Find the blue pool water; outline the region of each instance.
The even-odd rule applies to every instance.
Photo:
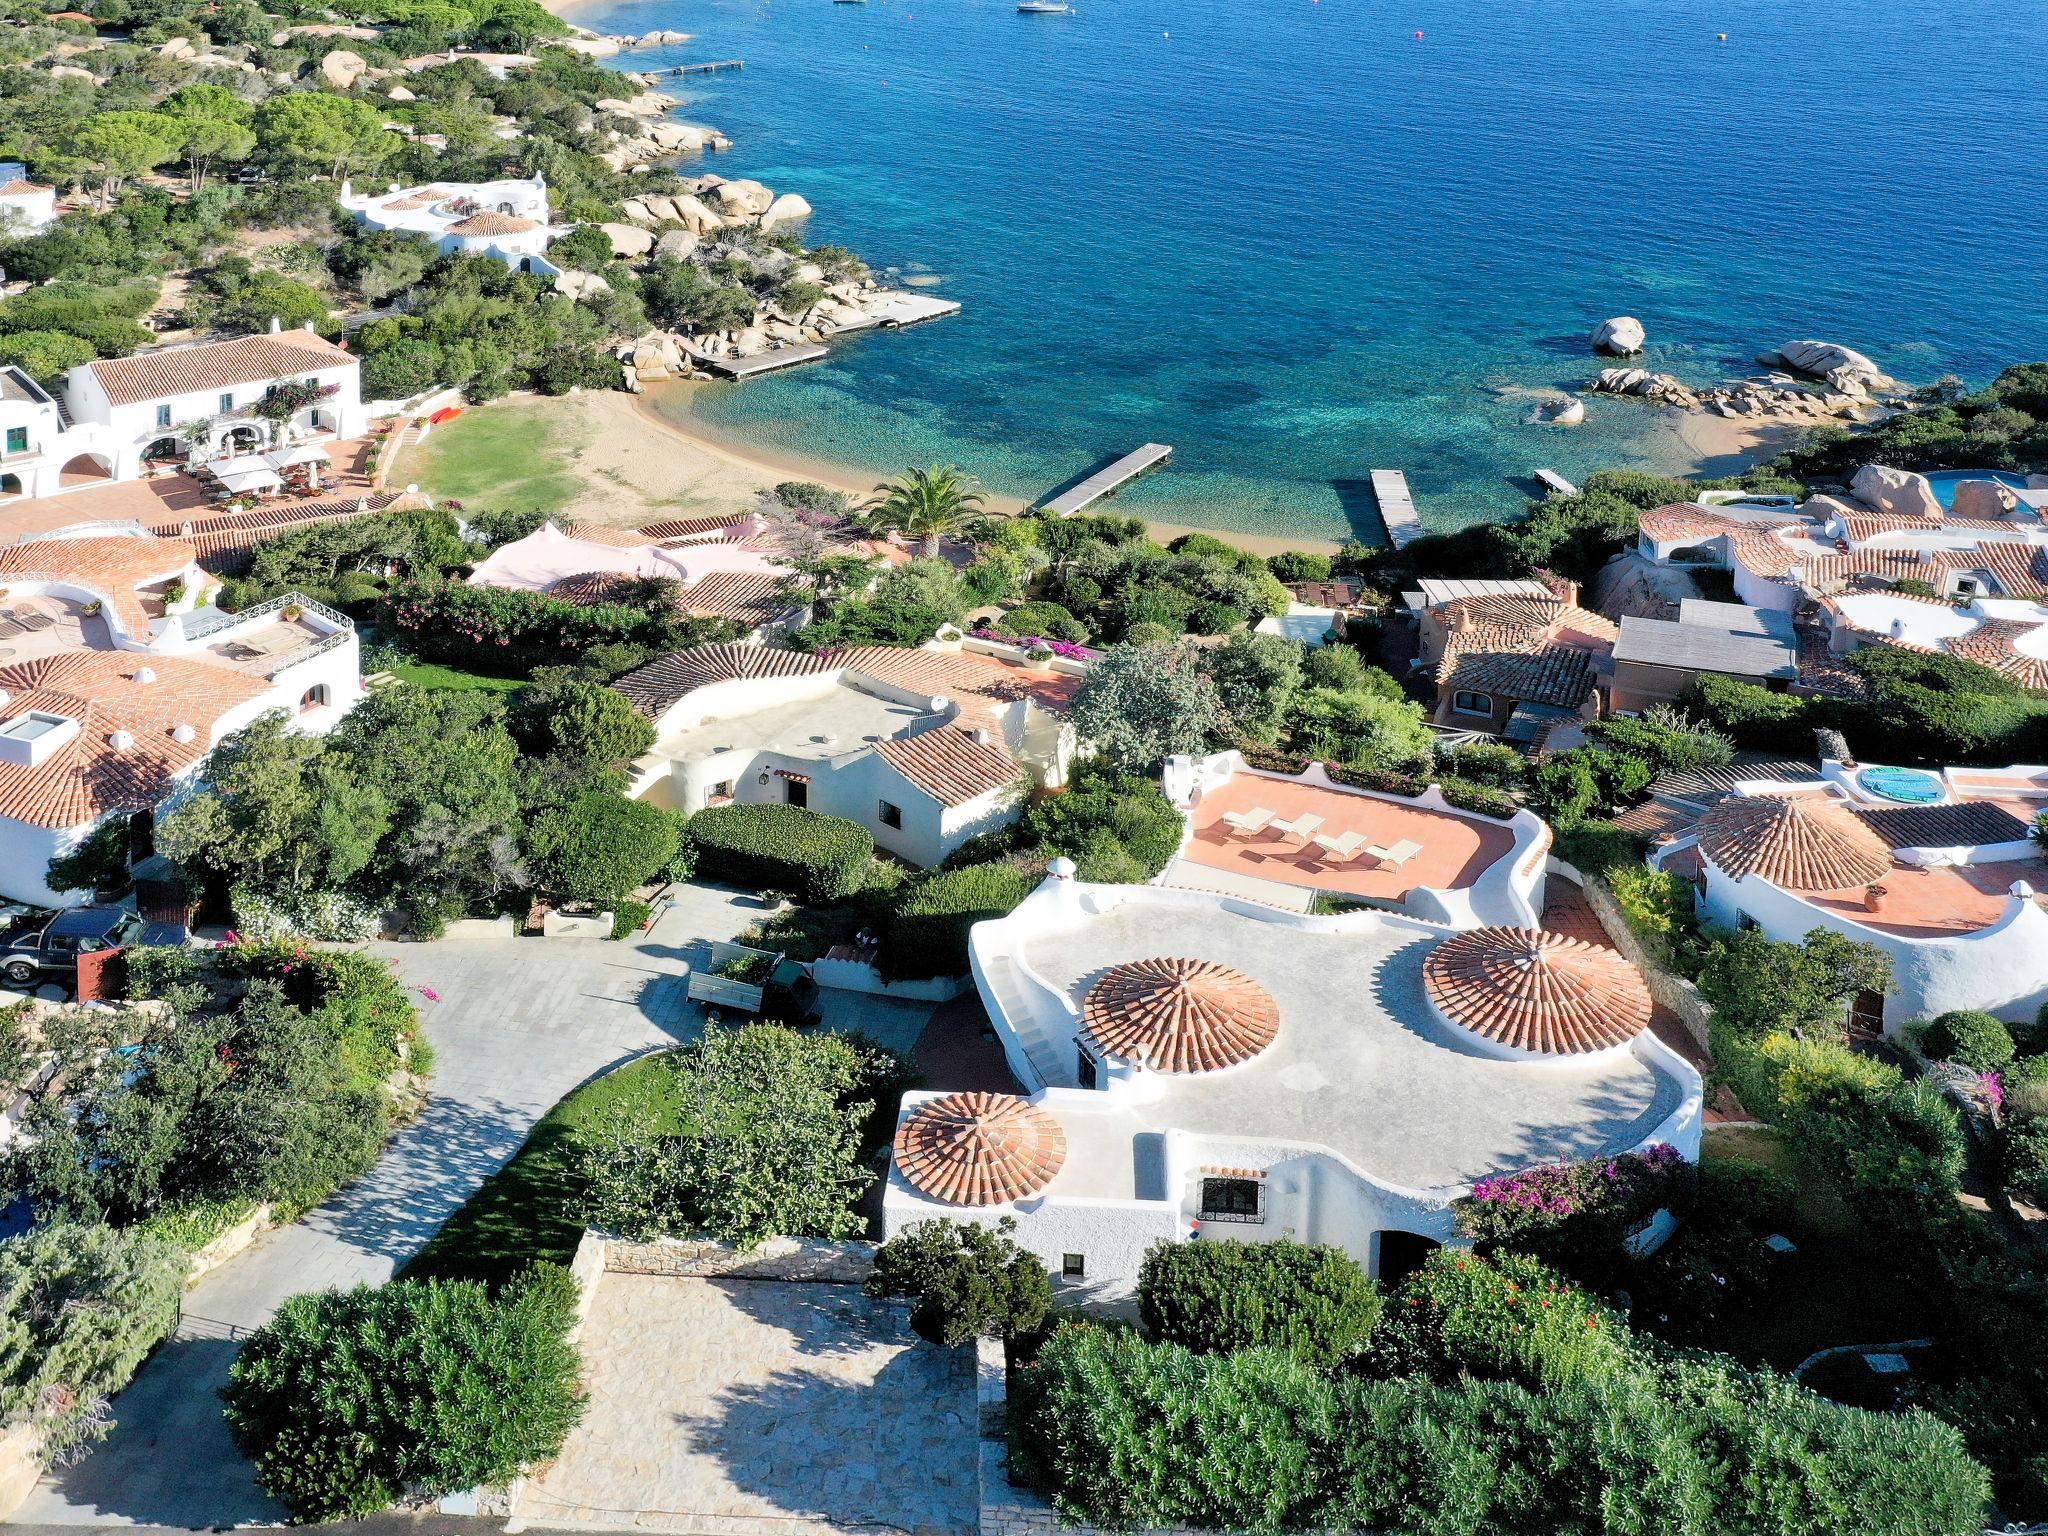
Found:
[[[1911,805],[1934,804],[1944,799],[1946,793],[1941,780],[1933,774],[1921,770],[1890,767],[1873,767],[1860,770],[1857,777],[1860,786],[1871,793],[1891,801]]]
[[[1986,62],[2026,58],[2048,25],[2048,0],[1961,7],[1924,0],[1603,0],[1577,8],[1527,0],[1081,0],[1076,16],[1019,16],[1012,0],[632,0],[591,6],[576,19],[606,32],[682,28],[693,43],[630,55],[634,66],[741,56],[745,71],[685,80],[683,116],[720,125],[737,141],[711,168],[803,193],[818,209],[806,239],[840,242],[966,306],[954,320],[838,345],[830,362],[668,403],[717,433],[879,473],[911,462],[958,461],[1002,492],[1034,497],[1149,439],[1176,445],[1174,460],[1112,503],[1123,510],[1239,530],[1336,536],[1377,529],[1364,479],[1374,466],[1406,469],[1426,522],[1444,528],[1520,507],[1515,477],[1545,465],[1574,478],[1608,463],[1687,469],[1698,459],[1659,416],[1621,401],[1594,401],[1582,429],[1529,426],[1530,391],[1584,382],[1598,366],[1583,338],[1603,316],[1632,312],[1649,328],[1648,365],[1705,382],[1786,340],[1814,335],[1860,348],[1908,380],[1955,372],[1979,384],[2010,360],[2048,356],[2048,243],[2037,238],[2048,173],[2041,129],[2014,106],[2011,72]]]
[[[1944,509],[1952,507],[1958,485],[1967,480],[1992,480],[2016,489],[2025,489],[2027,480],[2025,475],[1999,471],[1979,470],[1930,471],[1926,477],[1937,500]]]

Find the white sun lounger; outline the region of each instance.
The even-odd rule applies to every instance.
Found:
[[[1311,838],[1324,858],[1331,862],[1347,862],[1367,846],[1367,836],[1354,830],[1342,833],[1334,837],[1318,834]]]
[[[1229,829],[1240,836],[1255,836],[1275,820],[1277,813],[1268,808],[1255,807],[1245,812],[1224,812],[1220,818]]]
[[[1376,845],[1365,848],[1363,852],[1372,857],[1383,867],[1398,868],[1423,850],[1423,845],[1412,840],[1400,840],[1390,847],[1383,848]]]
[[[1325,817],[1311,813],[1303,813],[1291,821],[1273,820],[1269,829],[1305,843],[1312,836],[1325,824]]]

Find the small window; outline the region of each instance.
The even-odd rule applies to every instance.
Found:
[[[1453,711],[1459,713],[1491,717],[1493,711],[1493,701],[1489,695],[1468,691],[1457,691],[1453,698]]]
[[[1263,1184],[1259,1179],[1227,1177],[1203,1178],[1199,1217],[1204,1222],[1260,1223],[1263,1219]]]
[[[902,812],[899,806],[885,800],[879,802],[878,819],[882,826],[897,829],[902,827]]]
[[[1742,930],[1759,930],[1760,925],[1755,918],[1746,912],[1738,914],[1738,928]]]
[[[11,453],[25,452],[28,447],[28,430],[26,426],[8,427],[6,434],[6,452]]]
[[[1085,1274],[1085,1255],[1077,1253],[1063,1253],[1061,1261],[1061,1275],[1067,1278],[1079,1278]]]
[[[162,428],[172,426],[172,407],[168,404],[159,404],[156,409],[156,426]]]
[[[231,412],[234,408],[234,398],[231,392],[221,392],[218,397],[218,410],[223,413]]]
[[[707,793],[707,804],[722,804],[731,802],[734,786],[733,781],[727,780],[712,784]]]
[[[1096,1089],[1099,1082],[1098,1067],[1094,1058],[1084,1049],[1077,1049],[1077,1079],[1079,1086],[1085,1089]]]

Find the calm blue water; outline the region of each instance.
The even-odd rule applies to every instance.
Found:
[[[1965,480],[1976,479],[1990,479],[2017,489],[2026,489],[2028,476],[2022,474],[1979,470],[1934,471],[1927,475],[1933,495],[1944,509],[1953,507],[1957,486]]]
[[[690,79],[682,116],[719,124],[738,144],[711,167],[803,193],[818,209],[806,239],[847,243],[876,265],[931,278],[965,313],[912,332],[841,344],[830,362],[766,381],[696,391],[688,409],[719,432],[878,472],[913,462],[957,461],[1003,492],[1035,497],[1147,439],[1176,445],[1171,467],[1127,489],[1113,505],[1165,519],[1270,533],[1376,532],[1365,471],[1402,467],[1433,526],[1494,517],[1522,503],[1509,478],[1546,465],[1572,476],[1615,461],[1682,468],[1693,455],[1640,407],[1597,400],[1583,429],[1527,426],[1528,390],[1582,382],[1596,368],[1583,337],[1606,314],[1634,313],[1649,327],[1649,364],[1705,381],[1792,337],[1821,336],[1861,348],[1906,379],[1954,371],[1978,383],[2013,359],[2048,357],[2048,131],[2024,103],[2025,72],[2048,23],[2048,0],[1939,4],[1931,0],[1602,0],[1574,7],[1534,0],[1084,0],[1074,17],[1019,16],[1012,0],[633,0],[578,15],[600,31],[680,27],[697,40],[626,62],[745,57],[745,72]]]

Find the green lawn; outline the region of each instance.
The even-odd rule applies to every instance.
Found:
[[[387,669],[405,684],[424,688],[446,690],[469,690],[511,693],[525,686],[525,679],[496,677],[445,665],[408,659],[390,664]]]
[[[580,1197],[569,1156],[573,1134],[615,1105],[650,1106],[671,1112],[676,1102],[664,1056],[640,1058],[572,1092],[549,1111],[514,1158],[480,1187],[402,1272],[409,1278],[464,1278],[498,1284],[535,1261],[568,1264],[584,1227],[576,1213]]]
[[[572,405],[560,400],[524,399],[471,409],[458,418],[433,428],[426,439],[404,455],[395,480],[415,484],[436,500],[451,497],[478,508],[560,512],[584,487],[572,464],[580,443]]]

